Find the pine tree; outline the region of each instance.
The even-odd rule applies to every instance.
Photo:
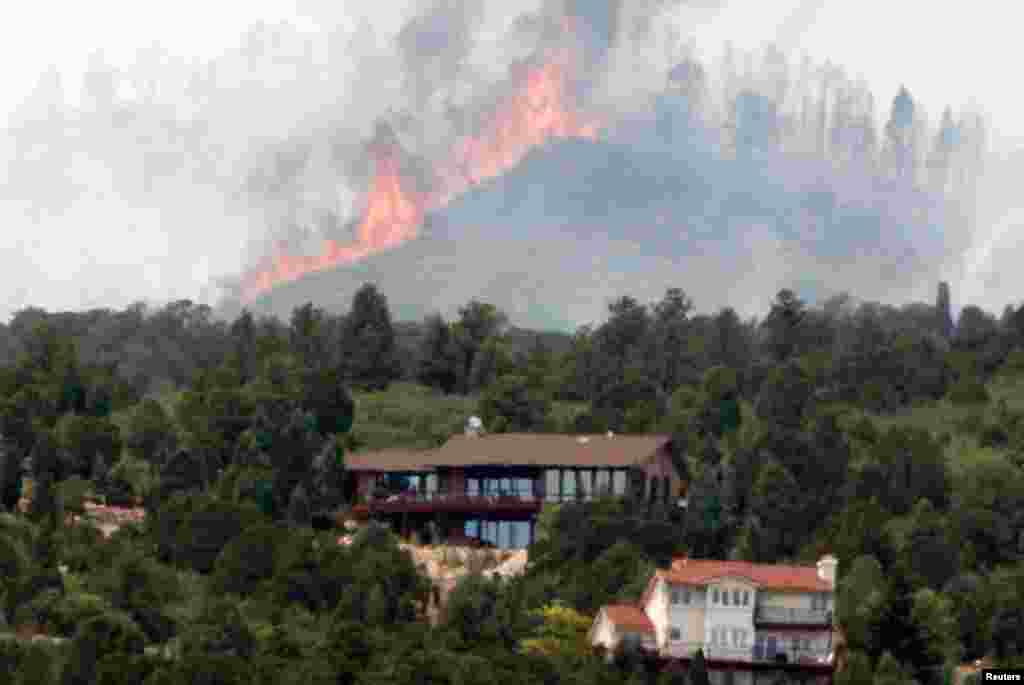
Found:
[[[953,323],[951,315],[950,289],[948,283],[943,281],[939,283],[935,307],[939,334],[948,340],[952,337],[953,331]]]

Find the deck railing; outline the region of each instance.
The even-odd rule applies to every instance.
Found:
[[[702,650],[706,659],[758,663],[811,663],[822,664],[827,663],[828,655],[827,650],[808,648],[777,647],[774,652],[769,652],[764,645],[739,647],[719,645],[701,642],[670,641],[660,652],[662,656],[674,658],[692,658],[698,650]]]
[[[797,625],[830,625],[832,621],[832,612],[825,609],[802,609],[783,607],[760,606],[756,608],[754,619],[756,623],[790,624]]]

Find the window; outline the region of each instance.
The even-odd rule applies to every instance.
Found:
[[[613,476],[613,494],[616,496],[624,496],[626,492],[627,477],[626,470],[615,470]]]
[[[546,482],[546,496],[548,501],[555,502],[560,501],[560,472],[556,469],[548,469],[545,476]]]
[[[728,590],[723,590],[721,597],[722,597],[722,602],[724,606],[729,606],[729,594]]]
[[[596,472],[595,484],[594,488],[596,496],[607,496],[611,490],[611,472],[607,469],[598,469]]]
[[[741,594],[739,590],[733,590],[733,602],[734,606],[740,606],[741,604],[740,598]]]
[[[743,605],[748,607],[749,603],[749,591],[744,591],[743,594]]]
[[[670,628],[670,640],[677,641],[681,640],[681,631],[677,628]]]
[[[719,592],[717,588],[715,588],[712,592],[712,603],[716,605],[719,601]]]
[[[593,482],[594,475],[592,470],[587,469],[580,472],[582,491],[585,499],[588,500],[592,499],[594,491]]]
[[[576,470],[564,469],[562,472],[562,490],[563,498],[570,500],[575,498],[577,490],[576,485]]]
[[[689,588],[687,588],[682,591],[683,593],[683,604],[691,604],[691,592]]]
[[[677,589],[671,589],[671,604],[676,605],[681,604],[681,591]]]

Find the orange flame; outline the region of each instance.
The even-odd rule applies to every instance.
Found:
[[[597,119],[579,114],[569,104],[568,87],[572,64],[572,52],[565,49],[555,52],[549,60],[537,66],[516,68],[511,75],[515,87],[497,106],[493,115],[476,135],[464,137],[455,144],[451,158],[435,169],[440,186],[430,195],[412,189],[401,173],[401,151],[395,142],[376,146],[374,177],[364,201],[363,218],[352,243],[343,245],[327,239],[320,254],[312,256],[286,255],[283,250],[243,277],[242,298],[248,301],[282,283],[298,279],[305,274],[355,262],[377,252],[393,248],[415,238],[426,211],[443,206],[473,186],[499,175],[518,164],[530,150],[556,138],[596,138],[600,125]]]

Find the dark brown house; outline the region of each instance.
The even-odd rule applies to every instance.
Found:
[[[387,519],[404,532],[433,530],[437,537],[468,536],[502,547],[524,547],[532,541],[534,521],[544,502],[584,501],[604,494],[673,500],[683,495],[684,486],[672,465],[668,435],[572,435],[515,433],[474,435],[455,435],[439,448],[428,450],[389,449],[349,455],[346,468],[356,474],[359,509],[372,517]]]

